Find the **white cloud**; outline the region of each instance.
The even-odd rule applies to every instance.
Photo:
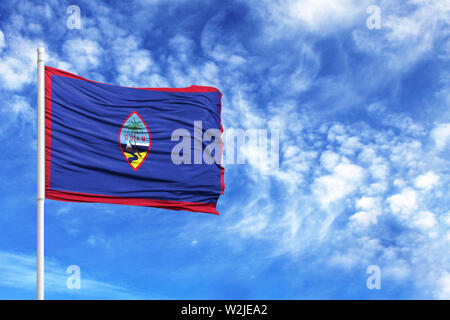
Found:
[[[440,299],[445,300],[449,300],[450,298],[450,272],[445,272],[438,280],[437,282],[438,288],[437,298]]]
[[[381,8],[382,32],[374,33],[373,30],[356,29],[353,32],[353,38],[357,47],[369,54],[380,58],[383,64],[383,68],[397,70],[401,72],[405,72],[425,55],[433,50],[435,41],[446,27],[450,21],[448,13],[448,0],[442,1],[414,0],[405,1],[401,4],[394,1],[382,1]]]
[[[227,11],[220,11],[207,22],[202,30],[200,42],[204,53],[218,62],[224,62],[226,63],[231,61],[233,66],[240,65],[243,61],[242,55],[247,54],[242,43],[232,38],[228,38],[228,41],[224,41],[222,34],[224,32],[223,28],[227,20]],[[185,48],[192,49],[191,45],[183,41],[183,45]]]
[[[65,41],[63,45],[63,50],[69,60],[75,68],[77,72],[90,71],[98,67],[101,62],[101,56],[103,51],[100,45],[95,41],[87,39],[76,38]]]
[[[450,212],[447,213],[442,216],[442,218],[443,222],[448,226],[450,226]]]
[[[32,123],[35,117],[35,113],[33,108],[31,108],[31,107],[24,97],[18,96],[14,96],[12,100],[13,100],[13,103],[11,107],[10,105],[11,110],[15,115],[20,116],[27,122],[28,122]]]
[[[397,252],[393,254],[397,255],[391,260],[387,260],[390,262],[382,270],[382,274],[385,279],[390,279],[398,281],[403,281],[412,278],[412,269],[410,265],[406,260],[400,257]]]
[[[357,202],[355,208],[362,211],[357,212],[348,219],[355,222],[361,226],[366,227],[377,223],[377,216],[381,214],[381,210],[380,201],[378,198],[370,197],[361,197]]]
[[[384,180],[386,179],[388,175],[390,170],[389,168],[389,164],[384,158],[380,157],[372,158],[372,162],[370,168],[370,172],[372,176],[375,180]]]
[[[418,208],[417,199],[417,193],[410,188],[406,188],[400,193],[394,195],[388,198],[387,200],[393,213],[398,214],[405,216],[409,215]]]
[[[417,227],[423,229],[429,229],[435,226],[437,222],[433,213],[428,211],[421,211],[414,215],[412,224]]]
[[[342,143],[347,137],[345,127],[341,124],[335,124],[329,129],[328,134],[328,140],[333,141],[338,141],[336,142]]]
[[[436,126],[433,130],[431,134],[431,135],[433,139],[437,150],[441,151],[445,149],[447,146],[450,140],[450,123],[444,123]]]
[[[25,85],[35,81],[36,59],[36,48],[44,46],[41,41],[35,41],[19,36],[11,36],[8,40],[8,46],[1,52],[0,63],[0,76],[1,86],[6,89],[13,90],[20,90]]]
[[[367,1],[345,0],[337,0],[333,1],[321,0],[302,0],[298,1],[288,1],[284,3],[286,9],[289,13],[290,16],[303,22],[306,26],[312,30],[321,32],[332,29],[335,27],[341,27],[351,25],[356,17],[364,17],[365,10]]]
[[[376,224],[377,222],[376,214],[375,216],[373,213],[364,211],[359,211],[361,212],[357,212],[349,218],[351,220],[349,221],[354,221],[358,223],[360,225],[364,227],[367,227],[371,225],[372,224]]]
[[[424,135],[425,131],[422,125],[414,121],[403,113],[386,112],[389,108],[381,102],[377,102],[368,106],[367,110],[370,116],[376,119],[381,123],[387,126],[394,128],[400,129],[403,134],[415,136],[420,136]]]
[[[345,139],[341,145],[340,150],[339,148],[340,153],[341,153],[348,156],[354,155],[356,151],[362,147],[362,145],[360,142],[358,137],[353,136]]]
[[[17,135],[21,132],[25,134],[30,134],[30,132],[35,132],[34,130],[36,127],[36,117],[35,110],[30,105],[27,99],[23,96],[18,95],[14,95],[8,99],[4,100],[0,108],[0,114],[3,121],[2,121],[0,129],[0,133],[9,131],[13,128],[15,128]]]
[[[356,208],[363,210],[369,211],[371,210],[378,209],[379,207],[378,199],[371,197],[363,197],[359,199],[356,205]]]
[[[419,140],[411,139],[406,139],[400,143],[393,144],[392,149],[390,152],[390,160],[394,165],[399,166],[405,167],[411,170],[418,170],[423,160],[423,157],[421,157],[422,148],[422,144]]]
[[[106,239],[100,236],[94,235],[92,235],[88,237],[88,239],[84,242],[88,245],[92,247],[102,246],[102,247],[106,248],[110,248],[110,242]]]
[[[438,176],[432,172],[428,172],[417,177],[414,181],[415,186],[420,189],[423,189],[428,190],[433,188],[439,181],[439,176]]]
[[[336,153],[332,151],[326,151],[324,152],[323,152],[320,158],[321,165],[326,169],[329,171],[332,171],[336,166],[337,165],[340,158],[339,154]]]
[[[195,42],[191,39],[181,35],[176,35],[176,36],[170,39],[169,44],[170,48],[176,53],[179,60],[185,63],[192,62],[193,58],[193,51],[195,47]]]
[[[329,204],[333,202],[341,199],[357,189],[362,184],[364,177],[364,169],[357,165],[349,163],[339,163],[333,170],[332,174],[316,178],[312,187],[316,196],[324,207],[328,207]]]
[[[366,145],[364,146],[363,146],[362,150],[359,155],[358,157],[360,160],[361,161],[365,163],[371,163],[374,158],[376,157],[376,153],[375,146],[369,145],[371,146]]]
[[[253,6],[259,13],[266,22],[266,34],[277,39],[286,28],[302,30],[305,29],[310,32],[327,33],[335,32],[353,25],[359,22],[360,25],[365,27],[365,21],[367,18],[366,9],[370,1],[366,0],[359,1],[355,0],[337,0],[333,1],[321,0],[284,0],[276,2],[268,1],[262,1],[254,2]]]
[[[113,47],[115,51],[115,55],[114,55],[116,67],[119,72],[119,82],[123,85],[131,86],[130,85],[146,86],[148,84],[136,83],[136,79],[141,79],[145,76],[149,75],[151,71],[157,72],[158,70],[148,50],[140,48],[140,42],[133,36],[130,36],[116,39]]]
[[[259,234],[266,228],[267,224],[267,217],[261,213],[256,215],[250,215],[243,219],[235,225],[229,228],[230,231],[239,231],[242,235],[246,237],[251,236],[255,236]]]

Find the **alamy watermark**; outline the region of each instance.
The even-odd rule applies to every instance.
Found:
[[[375,5],[369,5],[366,12],[371,15],[367,18],[366,23],[366,25],[368,29],[372,30],[373,29],[381,29],[381,10],[379,6]]]
[[[366,272],[369,276],[367,279],[366,284],[367,288],[371,290],[376,289],[378,290],[381,289],[381,271],[378,265],[370,265],[369,267],[368,265]]]
[[[81,24],[81,11],[79,6],[77,5],[71,5],[67,8],[66,13],[70,16],[68,16],[66,21],[66,25],[68,29],[81,29],[82,25]]]
[[[71,290],[77,289],[77,290],[81,289],[81,271],[79,266],[75,265],[71,265],[66,269],[66,273],[69,274],[69,275],[66,281],[66,287]]]
[[[258,168],[262,174],[270,175],[276,171],[279,167],[279,129],[274,129],[270,130],[266,129],[234,129],[232,128],[224,130],[223,137],[220,129],[211,129],[203,130],[203,125],[202,121],[194,121],[193,126],[193,136],[188,129],[180,128],[173,131],[171,135],[171,141],[177,142],[172,149],[171,154],[171,159],[173,163],[177,165],[184,164],[223,164],[232,165],[236,164],[240,165],[249,164]],[[223,150],[224,156],[221,156]]]

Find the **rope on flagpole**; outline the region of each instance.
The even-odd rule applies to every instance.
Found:
[[[45,187],[45,160],[44,156],[45,152],[45,90],[44,67],[44,62],[45,48],[38,48],[37,51],[37,108],[37,300],[44,300],[44,209]]]

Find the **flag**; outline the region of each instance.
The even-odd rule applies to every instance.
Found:
[[[220,164],[222,154],[221,93],[217,88],[202,86],[193,86],[185,88],[129,88],[92,81],[58,69],[45,66],[45,194],[48,199],[76,202],[95,202],[133,205],[218,214],[216,206],[219,197],[224,191],[224,170]]]

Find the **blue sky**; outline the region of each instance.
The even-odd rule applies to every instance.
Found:
[[[35,298],[36,180],[36,47],[45,46],[48,54],[47,64],[90,79],[119,85],[146,87],[204,85],[216,86],[224,93],[222,119],[225,131],[229,128],[280,130],[280,168],[271,175],[262,175],[258,164],[226,165],[226,191],[217,204],[220,216],[101,204],[75,204],[45,200],[46,299],[348,299],[450,299],[450,216],[448,194],[449,185],[450,95],[450,4],[449,0],[365,1],[342,0],[256,1],[62,1],[1,1],[0,5],[0,138],[2,142],[0,183],[0,299]],[[68,29],[66,8],[73,3],[81,8],[82,29]],[[81,270],[81,290],[68,290],[66,267],[77,264]],[[366,285],[369,265],[378,265],[381,271],[381,290],[369,290]],[[368,5],[380,6],[381,29],[369,29],[366,25]]]

